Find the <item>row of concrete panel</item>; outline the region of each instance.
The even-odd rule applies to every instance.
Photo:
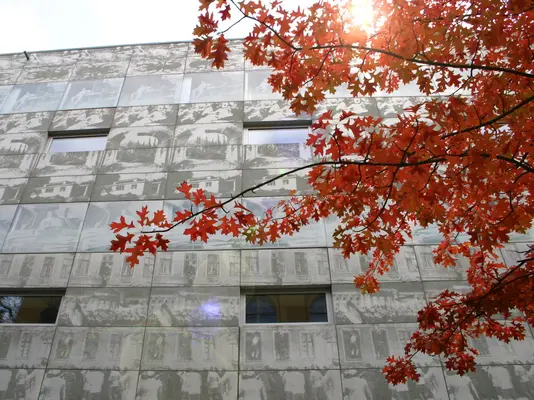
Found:
[[[0,326],[0,368],[35,368],[141,370],[273,370],[357,368],[383,368],[389,355],[403,355],[405,343],[416,329],[417,324],[398,324],[322,325],[307,324],[303,325],[280,325],[276,326],[252,325],[241,327],[57,327]],[[500,365],[504,364],[525,365],[534,364],[534,341],[528,327],[524,341],[500,342],[494,338],[479,338],[472,344],[481,353],[477,360],[478,365]],[[438,357],[418,354],[413,361],[419,367],[440,366],[443,361]]]
[[[355,276],[367,271],[371,256],[358,254],[348,259],[343,258],[340,251],[332,248],[307,248],[279,249],[159,252],[155,257],[148,255],[142,257],[139,265],[132,269],[125,260],[126,255],[114,253],[76,253],[0,254],[0,287],[50,288],[73,287],[119,287],[178,286],[265,286],[318,285],[334,283],[352,283]],[[459,290],[463,290],[462,280],[466,279],[467,260],[459,259],[456,266],[445,268],[434,263],[432,252],[435,246],[403,246],[389,273],[382,276],[381,280],[387,286],[387,282],[425,282],[425,289],[432,292],[441,289],[443,285],[455,284]],[[503,255],[500,259],[512,266],[521,256],[521,252],[527,249],[527,244],[507,244],[502,251]]]

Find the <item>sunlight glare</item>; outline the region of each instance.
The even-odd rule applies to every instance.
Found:
[[[354,24],[364,29],[366,28],[370,28],[373,23],[374,17],[373,4],[373,0],[352,0],[351,8],[351,12]]]

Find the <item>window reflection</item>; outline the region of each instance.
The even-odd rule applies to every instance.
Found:
[[[232,101],[243,100],[244,94],[244,77],[242,72],[214,72],[210,73],[203,73],[185,74],[181,102],[186,103],[211,102]]]
[[[145,76],[127,77],[119,101],[119,106],[133,106],[159,104],[173,104],[179,102],[182,87],[183,75],[158,75],[154,76]]]
[[[51,324],[55,323],[62,297],[58,295],[53,296],[0,296],[0,323],[30,323]]]
[[[121,77],[114,79],[93,80],[83,81],[77,81],[69,83],[66,93],[59,108],[61,109],[78,109],[89,108],[112,107],[116,107],[123,80]]]
[[[245,100],[278,100],[283,98],[281,94],[282,93],[274,92],[271,86],[268,82],[268,78],[272,72],[271,70],[260,70],[256,71],[250,71],[246,73],[246,89]]]
[[[92,151],[103,150],[106,148],[107,138],[106,136],[93,136],[91,137],[63,138],[53,138],[52,142],[49,149],[49,153],[64,152],[73,152]]]
[[[17,85],[13,87],[2,109],[2,113],[12,113],[31,112],[56,110],[61,99],[63,93],[67,84],[64,82],[58,82],[54,83],[44,83],[21,85]]]
[[[247,144],[271,144],[294,143],[305,143],[309,134],[309,129],[306,127],[302,128],[288,128],[266,129],[248,129],[248,139]]]
[[[326,298],[325,293],[297,293],[293,294],[273,294],[251,295],[246,295],[246,323],[295,323],[318,322],[328,322]]]

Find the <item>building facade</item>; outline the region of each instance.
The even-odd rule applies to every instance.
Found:
[[[525,341],[506,344],[482,337],[475,344],[480,352],[478,372],[462,377],[447,372],[439,358],[417,357],[422,374],[421,382],[389,387],[381,373],[387,356],[402,353],[404,344],[416,327],[417,311],[444,288],[465,289],[465,259],[448,269],[433,264],[432,249],[441,239],[436,229],[415,229],[413,240],[401,250],[378,295],[361,295],[353,285],[353,277],[366,269],[370,256],[361,254],[346,261],[332,246],[333,219],[311,224],[297,234],[259,248],[237,238],[216,235],[207,243],[188,241],[180,227],[169,233],[170,251],[146,257],[132,270],[121,255],[108,252],[112,234],[108,225],[123,215],[131,217],[144,205],[172,214],[190,206],[175,189],[184,180],[224,198],[267,180],[284,171],[314,161],[311,151],[303,144],[302,133],[316,116],[296,116],[265,81],[270,72],[246,64],[239,43],[235,41],[225,70],[219,72],[194,53],[188,42],[44,52],[0,56],[0,392],[0,399],[35,400],[158,400],[177,399],[245,400],[520,399],[534,399],[534,341],[529,327]],[[343,98],[343,91],[321,104],[318,113],[327,109],[345,110],[392,119],[419,94],[408,87],[394,97]],[[245,198],[244,205],[259,213],[293,190],[300,194],[311,193],[302,171],[263,187]],[[534,235],[517,235],[502,253],[503,260],[511,265]],[[45,310],[39,300],[46,298]]]

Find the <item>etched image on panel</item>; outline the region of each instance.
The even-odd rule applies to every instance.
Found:
[[[0,256],[0,286],[9,287],[25,286],[30,287],[59,287],[66,286],[74,258],[74,254],[4,254]]]
[[[12,154],[24,154],[37,153],[41,152],[44,147],[47,140],[47,135],[43,132],[26,132],[22,133],[16,133],[0,135],[0,156]]]
[[[221,170],[231,170],[240,169],[242,162],[242,146],[238,145],[232,145],[224,146],[213,145],[209,146],[179,147],[169,150],[173,152],[169,167],[170,171]]]
[[[94,184],[95,176],[89,175],[83,176],[62,176],[30,178],[21,202],[26,203],[45,203],[83,201],[89,201]]]
[[[66,82],[58,82],[56,83],[37,83],[33,84],[17,85],[13,87],[8,98],[6,99],[2,108],[2,113],[18,113],[42,111],[53,111],[57,108],[66,87]]]
[[[153,76],[143,76],[127,77],[119,101],[119,106],[135,106],[157,104],[174,104],[179,102],[182,85],[183,75],[155,75]]]
[[[378,323],[395,322],[416,322],[417,313],[426,303],[423,292],[422,287],[420,283],[382,283],[380,293],[369,295],[364,295],[359,291],[354,289],[354,285],[335,285],[333,288],[333,298],[336,322],[338,324]]]
[[[311,194],[313,190],[307,181],[307,171],[300,171],[275,179],[281,175],[287,173],[287,169],[279,168],[281,169],[252,169],[243,171],[243,188],[250,188],[259,185],[263,185],[252,192],[247,193],[246,196],[250,197],[261,196],[279,196],[288,195],[294,191],[296,195]]]
[[[12,399],[36,400],[39,395],[39,391],[44,373],[44,369],[0,369],[0,398],[5,400]]]
[[[203,73],[185,74],[182,92],[181,103],[197,103],[206,102],[229,101],[236,101],[243,100],[244,92],[244,74],[241,72],[212,72],[210,73]]]
[[[217,252],[205,251],[201,252],[158,252],[156,260],[156,266],[153,284],[160,286],[167,286],[182,285],[186,286],[195,285],[222,286],[239,286],[240,264],[240,253],[236,251],[217,251]]]
[[[32,83],[54,82],[63,81],[68,81],[71,74],[73,70],[73,66],[62,65],[64,66],[54,66],[50,67],[46,66],[31,67],[27,66],[23,69],[17,80],[17,84]]]
[[[312,399],[323,400],[334,400],[343,398],[341,390],[341,381],[339,371],[331,370],[316,370],[308,371],[291,370],[287,371],[246,371],[240,373],[239,390],[239,400],[246,400],[263,399],[268,400],[285,399],[300,400]]]
[[[243,261],[242,276],[242,283],[266,284],[275,285],[291,285],[307,283],[313,283],[324,284],[330,282],[330,277],[326,249],[318,249],[292,250],[287,249],[283,250],[242,250]]]
[[[145,286],[149,285],[151,281],[154,262],[154,257],[150,255],[146,255],[140,258],[140,262],[135,268],[131,268],[129,264],[126,260],[128,254],[108,253],[78,253],[75,258],[73,268],[69,282],[69,286],[99,286],[124,287]]]
[[[11,224],[17,210],[17,205],[4,205],[0,207],[0,244],[3,244],[6,237]]]
[[[323,221],[321,220],[317,222],[312,222],[300,228],[300,231],[296,232],[291,236],[287,235],[283,235],[274,243],[266,243],[261,247],[326,247],[326,242],[325,231]],[[243,205],[257,215],[261,216],[269,209],[274,208],[284,198],[280,197],[274,197],[270,198],[264,197],[258,197],[256,198],[247,198],[243,201]],[[276,218],[282,217],[283,213],[275,209],[272,215]],[[254,245],[247,242],[245,245],[248,247],[259,247],[258,245]]]
[[[94,108],[107,107],[116,107],[118,98],[123,82],[123,78],[115,78],[113,79],[79,81],[70,82],[59,108],[63,110],[72,109]]]
[[[78,328],[66,327],[59,327],[54,337],[54,342],[48,364],[48,368],[59,368],[78,369],[82,368],[91,369],[138,369],[140,364],[142,342],[143,340],[144,328],[129,327],[95,328],[82,327]]]
[[[58,325],[69,326],[139,326],[145,323],[148,300],[148,288],[70,288],[63,299],[58,318]]]
[[[238,288],[232,287],[182,287],[178,294],[174,288],[154,288],[151,292],[151,297],[148,320],[149,326],[234,326],[238,326],[239,299]]]
[[[341,99],[327,99],[318,105],[316,114],[320,115],[328,110],[332,111],[334,118],[339,118],[342,111],[349,111],[361,116],[371,116],[378,117],[379,113],[375,98],[369,98],[371,97],[363,98],[352,98]]]
[[[226,400],[234,400],[237,395],[237,373],[224,371],[143,371],[140,376],[137,394],[137,400],[170,400],[178,398],[183,399],[201,399]]]
[[[51,123],[54,112],[35,112],[33,113],[25,113],[4,115],[0,115],[0,132],[9,133],[13,133],[33,131],[47,131]]]
[[[42,368],[46,367],[52,341],[54,334],[54,329],[53,325],[43,326],[17,326],[8,324],[4,326],[0,332],[0,367],[5,368]]]
[[[99,171],[100,174],[123,173],[138,173],[161,172],[166,168],[167,148],[143,148],[139,149],[111,150],[106,151],[102,165]]]
[[[135,200],[155,200],[164,198],[165,188],[165,182],[167,175],[164,173],[145,173],[141,174],[117,174],[97,175],[95,186],[91,197],[91,201]]]
[[[100,108],[98,109],[93,109],[60,111],[56,112],[50,128],[51,131],[60,131],[84,129],[101,129],[110,128],[115,110],[111,108]]]
[[[212,102],[193,104],[181,104],[178,111],[178,124],[208,123],[223,122],[238,122],[243,121],[243,102],[232,102],[224,101],[222,102]]]
[[[38,155],[34,154],[26,154],[22,155],[7,155],[0,157],[0,175],[4,178],[11,178],[28,177],[35,160]]]
[[[238,363],[238,328],[203,328],[186,327],[182,328],[147,328],[143,350],[142,370],[154,369],[159,370],[183,370],[187,371],[196,370],[236,370]]]
[[[160,57],[162,58],[142,57],[134,57],[131,61],[128,68],[127,75],[131,76],[146,75],[174,74],[183,73],[185,68],[185,53],[182,57],[172,58]]]
[[[465,257],[458,258],[455,266],[451,266],[445,267],[434,262],[434,251],[439,246],[415,246],[415,250],[417,257],[422,279],[425,280],[461,280],[466,279],[466,270],[469,266],[469,262]]]
[[[217,197],[229,197],[241,191],[241,171],[237,170],[233,171],[186,171],[169,173],[167,181],[165,198],[170,199],[175,199],[184,198],[184,194],[175,189],[183,182],[186,181],[195,189],[200,188],[209,193],[213,193]]]
[[[262,342],[261,344],[262,336],[262,332],[245,332],[245,359],[251,362],[262,361]]]
[[[80,55],[80,50],[59,50],[61,51],[41,52],[33,52],[29,54],[30,58],[27,62],[31,65],[40,66],[71,65],[76,63]]]
[[[227,44],[230,50],[228,54],[228,60],[225,61],[224,69],[225,71],[238,70],[244,70],[244,64],[243,45],[241,40],[230,40]],[[218,71],[218,69],[212,65],[212,60],[208,60],[201,57],[201,55],[196,53],[191,45],[187,55],[187,61],[186,72],[191,72]]]
[[[178,105],[146,105],[148,106],[122,107],[116,109],[113,122],[113,127],[120,128],[134,126],[147,127],[145,126],[172,125],[176,123]]]
[[[32,176],[58,176],[81,175],[88,175],[96,173],[102,161],[104,152],[98,151],[93,151],[85,152],[69,152],[47,153],[42,153],[32,173]]]
[[[242,124],[234,123],[219,123],[217,124],[204,124],[182,125],[178,125],[175,132],[174,146],[196,146],[221,145],[242,144],[243,128]]]
[[[119,150],[133,148],[170,147],[172,143],[173,131],[171,127],[163,126],[154,126],[152,127],[142,127],[116,128],[111,130],[108,136],[107,147],[108,150],[115,149]]]
[[[14,204],[19,203],[21,197],[28,181],[28,178],[15,178],[11,179],[0,179],[0,204]]]
[[[272,121],[298,120],[309,121],[313,118],[310,114],[302,113],[298,116],[291,110],[289,102],[284,100],[256,100],[254,101],[249,101],[245,102],[244,115],[245,113],[245,121],[251,122]]]
[[[406,384],[389,385],[380,369],[358,369],[342,371],[343,393],[347,400],[365,400],[380,399],[389,400],[398,399],[407,400],[416,399],[439,400],[448,400],[447,390],[441,368],[423,368],[418,371],[421,375],[419,382],[409,380]],[[467,400],[471,398],[467,397],[460,397],[454,399],[461,400]]]
[[[77,63],[73,74],[71,80],[99,79],[110,78],[118,78],[122,77],[126,74],[126,70],[128,66],[128,61],[110,62],[90,62],[82,61]]]
[[[4,252],[64,252],[75,251],[87,207],[86,203],[75,203],[71,204],[42,204],[20,205],[13,221],[3,249]]]
[[[111,371],[107,370],[103,371],[93,370],[47,370],[40,393],[40,400],[76,399],[99,400],[129,400],[134,398],[137,380],[138,372],[130,371]]]

